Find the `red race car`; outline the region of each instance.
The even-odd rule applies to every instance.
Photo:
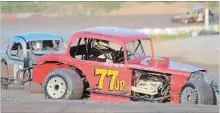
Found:
[[[173,16],[171,19],[172,22],[182,23],[186,24],[193,23],[200,23],[204,22],[205,18],[205,8],[201,7],[202,8],[195,8],[191,11],[184,14],[181,14]],[[213,20],[214,18],[214,14],[210,9],[209,12],[209,16],[210,20]]]
[[[153,44],[151,39],[143,33],[130,29],[114,27],[95,27],[82,30],[74,33],[69,40],[67,48],[65,52],[56,53],[52,53],[42,56],[35,60],[36,65],[32,68],[33,72],[32,81],[41,85],[44,96],[48,99],[57,99],[74,100],[88,98],[91,100],[118,101],[122,102],[131,101],[145,101],[166,103],[164,102],[187,104],[215,104],[218,90],[218,83],[213,79],[206,79],[213,77],[208,74],[206,69],[192,66],[172,61],[167,58],[154,56]]]

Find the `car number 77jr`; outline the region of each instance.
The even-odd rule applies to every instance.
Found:
[[[35,60],[36,65],[33,69],[33,82],[41,84],[44,96],[48,99],[70,99],[74,100],[88,98],[91,100],[118,101],[144,101],[165,103],[166,102],[182,104],[215,104],[218,90],[218,82],[210,75],[208,73],[206,69],[172,61],[168,58],[154,56],[153,43],[150,37],[143,33],[130,29],[114,27],[108,27],[104,26],[102,27],[96,27],[84,29],[74,33],[70,38],[65,52],[59,53],[53,53],[41,56]],[[213,79],[210,81],[205,79],[208,77]]]

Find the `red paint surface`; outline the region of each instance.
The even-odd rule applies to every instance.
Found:
[[[124,98],[115,96],[107,95],[96,94],[92,93],[91,96],[90,100],[102,101],[107,102],[117,102],[115,101],[120,102],[129,102],[130,100],[130,98]]]
[[[16,19],[17,17],[17,15],[15,14],[5,14],[3,15],[2,16],[2,20],[3,20],[10,19],[8,20],[12,19]]]
[[[169,66],[169,59],[167,58],[161,58],[164,60],[160,60],[154,59],[152,58],[149,63],[149,65],[155,67],[168,68]]]
[[[22,14],[18,14],[14,13],[10,14],[6,13],[7,14],[1,14],[1,19],[4,20],[18,19],[26,18],[27,16],[27,14],[24,14],[24,16],[21,16]],[[41,13],[30,13],[29,15],[28,13],[28,18],[32,18],[41,17],[44,15]],[[21,15],[19,16],[17,15]]]
[[[30,16],[33,18],[38,17],[40,17],[44,14],[38,13],[34,13]]]
[[[49,64],[41,64],[43,65],[39,65],[34,68],[33,69],[33,81],[37,83],[42,84],[43,83],[45,78],[49,72],[57,68],[68,68],[68,66],[67,65],[63,65]]]
[[[179,103],[179,97],[180,95],[179,94],[181,90],[181,88],[187,80],[188,77],[183,76],[179,75],[177,75],[173,74],[171,77],[171,83],[170,81],[171,85],[170,83],[171,87],[171,95],[172,93],[171,98],[171,103]]]

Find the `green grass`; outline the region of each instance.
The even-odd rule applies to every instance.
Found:
[[[96,15],[96,13],[100,13],[97,11],[102,11],[106,13],[108,13],[114,10],[115,10],[119,9],[124,2],[105,2],[107,1],[99,2],[77,2],[71,1],[73,2],[1,2],[1,5],[2,13],[19,13],[38,12],[44,12],[55,13],[59,13],[59,11],[64,12],[70,12],[74,14],[85,15],[86,15],[87,12],[90,12],[91,15]],[[81,7],[83,8],[80,8]],[[65,9],[66,8],[68,9]]]
[[[148,37],[151,37],[154,41],[158,41],[171,40],[180,39],[187,38],[190,36],[188,34],[184,33],[185,34],[171,35],[160,35],[160,36],[159,40],[157,35],[151,35]]]
[[[47,3],[45,2],[1,2],[1,9],[2,13],[17,13],[21,12],[25,13],[32,12],[43,12],[47,6]]]
[[[5,2],[1,2],[1,9],[2,13],[25,13],[36,12],[55,13],[59,13],[65,15],[67,14],[72,15],[90,15],[94,16],[97,15],[108,14],[113,11],[116,10],[120,9],[125,2],[126,4],[126,1],[88,1],[86,2],[74,1],[52,2],[46,1],[48,2],[42,1],[35,2],[25,1],[18,1],[20,2],[14,1],[3,1]],[[209,4],[209,8],[214,10],[219,11],[218,2],[211,2],[210,0]],[[153,2],[154,1],[139,1],[140,4],[149,4]],[[196,4],[200,2],[188,2],[190,8]],[[170,2],[163,2],[169,4],[175,3],[176,2],[172,2],[168,1]],[[190,5],[191,3],[191,7]]]

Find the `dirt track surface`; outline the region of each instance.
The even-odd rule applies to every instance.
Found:
[[[185,105],[159,104],[141,103],[117,103],[95,102],[90,101],[86,100],[80,101],[57,101],[45,100],[42,94],[31,94],[23,92],[21,89],[14,90],[13,88],[9,90],[1,90],[1,107],[3,112],[46,112],[112,112],[132,112],[163,113],[216,113],[219,111],[218,106],[205,106],[201,105],[197,106]],[[50,20],[46,18],[41,19],[25,20],[3,21],[1,23],[1,43],[4,47],[8,44],[9,38],[19,33],[34,31],[54,32],[64,36],[65,39],[68,39],[71,34],[75,31],[83,28],[103,25],[110,26],[115,26],[131,28],[137,28],[135,29],[146,27],[167,27],[180,26],[179,24],[175,24],[167,23],[168,20],[162,19],[157,21],[155,17],[149,16],[139,16],[135,17],[87,17],[89,18],[84,17],[68,18],[52,19]],[[216,51],[220,49],[219,44],[220,40],[219,36],[209,36],[202,38],[202,37],[187,39],[171,41],[163,42],[159,42],[155,44],[155,50],[157,56],[165,56],[169,57],[173,60],[182,62],[197,66],[201,66],[205,68],[218,75],[219,66],[218,65],[220,61],[219,58],[220,54]]]
[[[21,90],[6,90],[1,92],[1,98],[2,104],[1,102],[2,111],[5,112],[26,112],[30,113],[39,112],[56,112],[60,113],[69,112],[87,112],[106,113],[125,112],[136,113],[134,112],[155,113],[218,113],[218,106],[200,105],[190,105],[164,104],[160,104],[154,103],[156,104],[141,102],[131,102],[127,103],[109,102],[102,102],[83,100],[77,100],[73,101],[69,100],[61,101],[63,100],[45,100],[41,94],[30,94],[26,93]]]
[[[8,101],[6,102],[2,102],[2,111],[5,112],[29,112],[27,113],[34,112],[41,112],[39,113],[46,112],[55,112],[59,113],[70,112],[85,112],[106,113],[125,112],[136,113],[134,112],[155,113],[218,113],[218,106],[209,106],[201,105],[197,106],[193,105],[180,105],[164,104],[140,103],[133,103],[135,102],[128,103],[106,102],[98,102],[85,100],[71,101],[63,101],[59,100],[57,101],[51,100],[47,100],[45,101],[42,96],[43,95],[35,94],[29,95],[19,90],[9,90],[4,93],[2,93],[2,101]],[[12,93],[16,93],[20,98],[13,96],[15,95],[10,95]],[[6,96],[6,92],[7,92],[7,96]]]

